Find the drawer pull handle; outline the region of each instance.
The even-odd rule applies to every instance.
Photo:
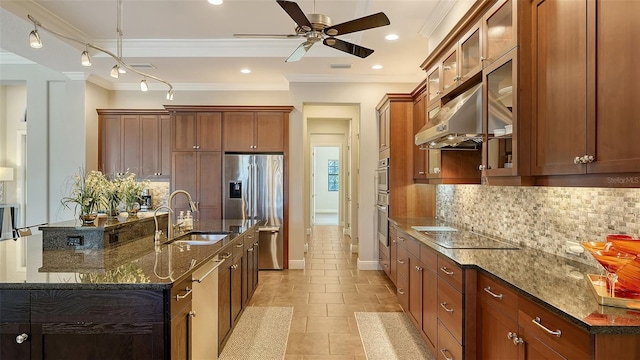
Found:
[[[179,301],[179,300],[187,298],[192,292],[192,289],[188,287],[186,287],[185,290],[186,291],[184,295],[176,295],[176,300]]]
[[[243,244],[236,244],[236,248],[242,248],[243,246]]]
[[[24,333],[20,334],[21,335],[16,336],[16,343],[21,344],[28,339],[28,334]]]
[[[223,254],[220,256],[224,259],[229,259],[227,258],[231,257],[232,254],[229,252],[224,254]]]
[[[404,295],[405,294],[404,290],[401,289],[401,288],[397,288],[399,289],[397,290],[400,295]]]
[[[454,273],[453,271],[449,271],[446,267],[441,267],[440,270],[447,275],[451,276],[455,274]]]
[[[249,249],[248,247],[247,252],[253,252],[254,248],[252,247],[250,248]]]
[[[444,348],[440,350],[440,351],[445,358],[447,360],[453,360],[455,359],[451,356],[448,355],[452,355],[451,354],[449,350],[445,348]]]
[[[451,309],[446,306],[448,304],[445,302],[441,303],[440,305],[443,309],[449,313],[453,313],[454,311],[454,309]]]
[[[404,241],[406,240],[402,237],[398,237],[399,240]]]
[[[491,287],[489,286],[487,286],[487,287],[483,289],[486,293],[490,294],[492,297],[497,299],[502,300],[503,296],[503,294],[495,294],[495,293],[491,291]]]
[[[561,331],[562,330],[558,329],[555,331],[553,331],[541,324],[541,319],[538,317],[536,317],[536,318],[532,320],[532,322],[541,328],[546,332],[551,335],[554,335],[558,337],[561,337]]]
[[[415,267],[416,271],[421,271],[424,269],[422,267],[418,266]]]
[[[402,259],[397,259],[397,262],[401,264],[405,264],[405,261],[401,260]]]

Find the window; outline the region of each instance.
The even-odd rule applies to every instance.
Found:
[[[328,191],[338,191],[339,189],[339,161],[337,160],[328,160]]]

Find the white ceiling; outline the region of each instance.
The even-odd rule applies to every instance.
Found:
[[[361,59],[317,43],[301,61],[293,63],[283,62],[304,39],[236,39],[233,33],[294,34],[295,23],[274,0],[225,0],[223,5],[215,6],[204,0],[123,0],[123,57],[128,64],[152,64],[155,68],[141,70],[171,82],[177,90],[219,89],[286,90],[289,82],[402,82],[419,83],[425,76],[419,66],[428,54],[428,37],[456,0],[315,0],[315,11],[330,17],[335,24],[383,11],[389,17],[391,25],[338,37],[376,51],[369,58]],[[41,30],[43,49],[31,49],[28,45],[28,33],[33,27],[25,16],[30,13],[45,26],[116,52],[117,0],[24,0],[18,1],[2,0],[2,28],[0,65],[20,59],[9,54],[15,54],[61,72],[80,74],[110,89],[137,88],[140,76],[127,73],[118,79],[109,78],[109,70],[116,63],[104,54],[92,52],[92,68],[80,67],[80,53],[83,47],[71,42],[64,43]],[[299,0],[298,4],[305,13],[314,13],[314,0]],[[330,64],[350,64],[351,69],[331,69]],[[390,33],[399,34],[399,41],[389,41],[383,37]],[[383,70],[372,70],[374,64],[382,64]],[[151,88],[163,89],[163,85],[150,83]],[[250,74],[239,73],[242,68],[252,69]]]

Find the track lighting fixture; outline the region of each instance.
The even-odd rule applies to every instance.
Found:
[[[88,45],[85,50],[85,51],[82,52],[81,57],[81,64],[86,67],[88,67],[92,65],[91,63],[90,56],[88,52]]]
[[[110,76],[114,78],[119,78],[119,74],[123,74],[129,71],[144,77],[140,83],[140,87],[142,91],[148,91],[147,78],[163,83],[168,86],[169,89],[166,96],[167,100],[173,100],[173,86],[167,81],[155,76],[139,70],[126,63],[123,59],[122,54],[122,32],[121,28],[122,18],[122,0],[117,0],[117,54],[96,45],[62,34],[43,26],[40,22],[30,15],[26,16],[34,24],[34,28],[29,35],[30,46],[37,49],[42,48],[43,45],[38,31],[40,28],[61,39],[81,44],[85,46],[85,50],[81,54],[81,62],[83,66],[91,66],[91,60],[89,52],[89,48],[99,51],[113,58],[117,63],[110,69]]]
[[[30,42],[30,46],[37,49],[42,48],[43,45],[40,37],[38,31],[37,26],[34,22],[34,30],[31,31],[29,36]]]
[[[113,66],[110,72],[110,76],[117,79],[118,77],[119,79],[120,70],[119,72],[119,67],[117,64]]]

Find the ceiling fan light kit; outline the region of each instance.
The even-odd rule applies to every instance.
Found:
[[[30,32],[29,37],[30,47],[37,49],[42,48],[43,44],[38,31],[39,28],[59,38],[84,45],[85,49],[81,54],[81,64],[84,66],[91,66],[91,62],[89,52],[89,47],[112,57],[117,62],[110,71],[110,76],[114,78],[119,78],[119,74],[124,73],[128,70],[143,77],[140,85],[142,91],[147,91],[148,87],[146,79],[149,78],[168,86],[167,100],[173,100],[173,86],[168,81],[136,69],[124,61],[122,57],[122,33],[121,29],[122,15],[122,0],[117,0],[117,11],[118,15],[117,24],[117,55],[108,50],[93,44],[63,34],[50,29],[44,26],[36,19],[31,15],[27,15],[28,19],[34,24],[34,29]]]
[[[276,1],[297,25],[295,29],[295,34],[234,34],[235,37],[246,38],[296,38],[301,37],[306,38],[306,41],[299,45],[289,57],[284,61],[288,62],[299,61],[311,47],[315,43],[321,41],[325,45],[361,58],[366,58],[375,51],[334,37],[388,25],[391,25],[388,17],[382,12],[334,25],[328,16],[321,14],[313,13],[305,15],[304,13],[296,2],[283,0]],[[315,12],[315,0],[314,2],[314,12]]]

